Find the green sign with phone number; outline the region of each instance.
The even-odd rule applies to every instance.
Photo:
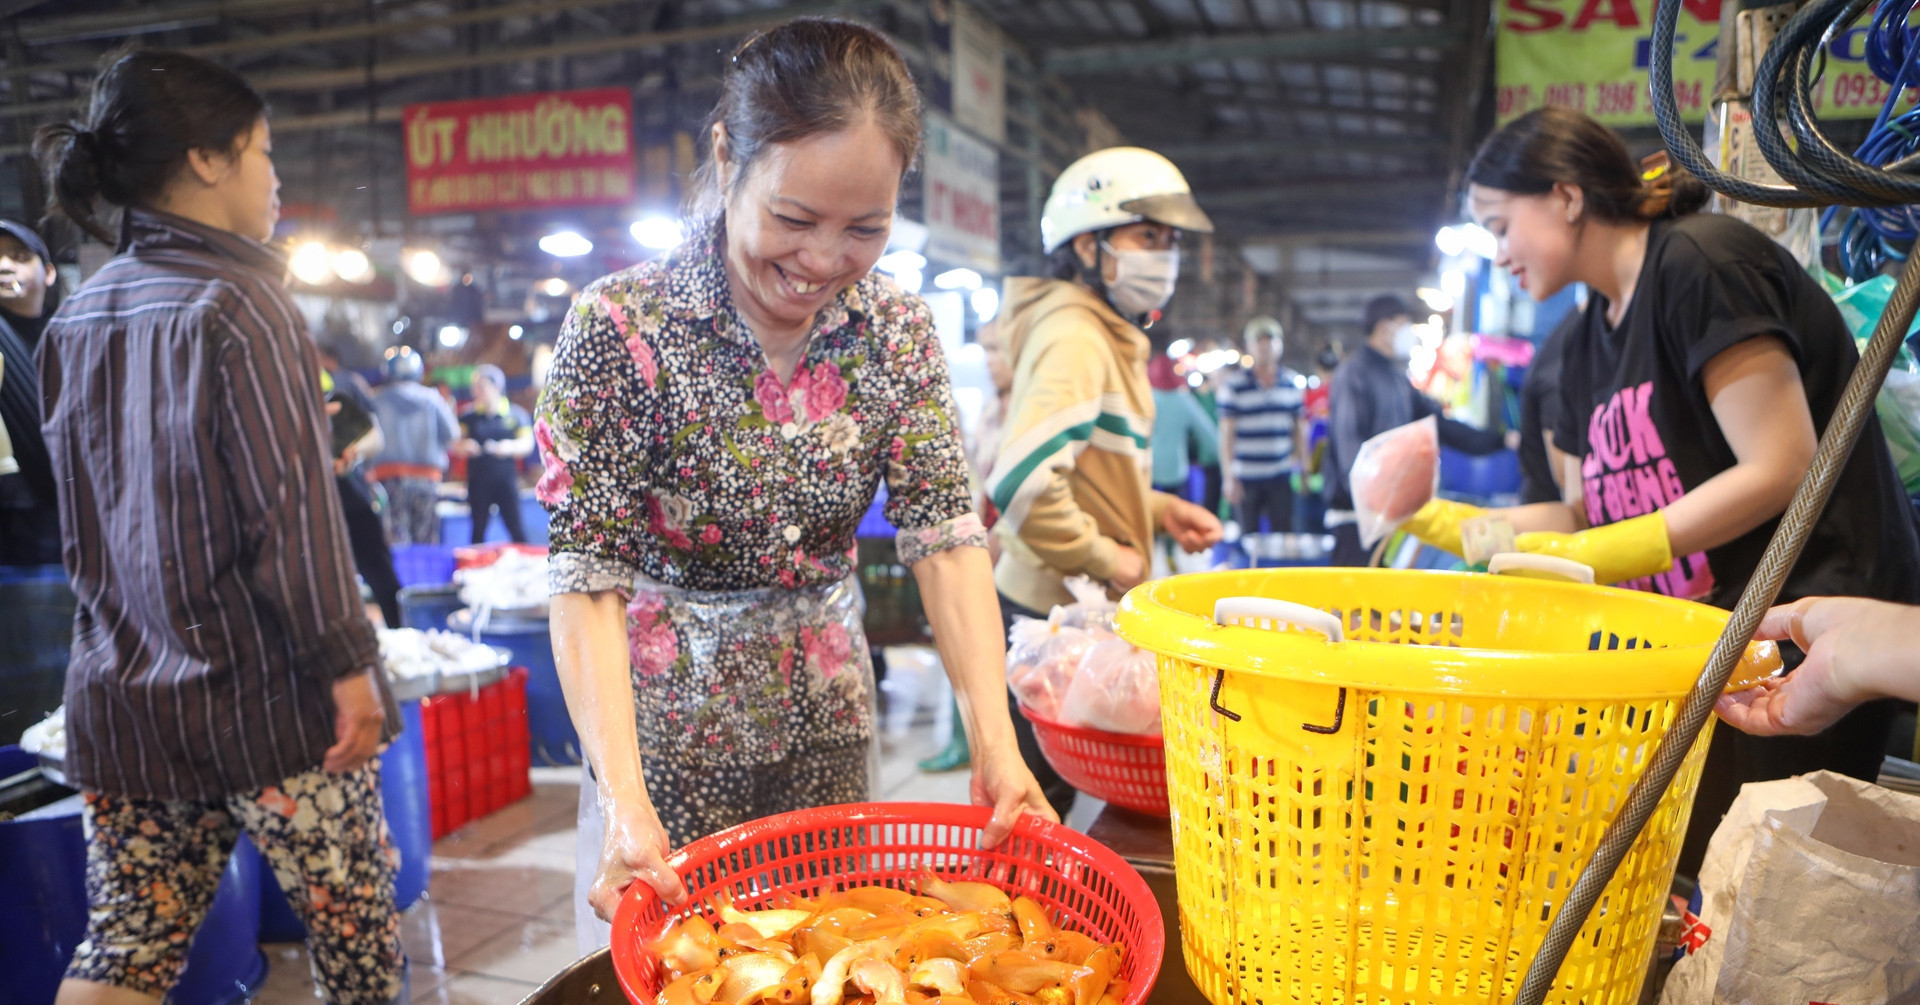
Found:
[[[1573,107],[1615,127],[1653,124],[1649,92],[1653,0],[1502,0],[1496,54],[1497,116],[1501,124],[1545,104]],[[1687,121],[1701,122],[1711,101],[1717,56],[1722,0],[1685,0],[1676,33],[1674,76],[1677,106]],[[1888,97],[1890,87],[1869,71],[1864,60],[1865,29],[1856,27],[1830,42],[1825,72],[1815,96],[1816,107],[1823,116],[1842,118],[1873,117]],[[1914,108],[1920,93],[1909,88],[1902,108]]]

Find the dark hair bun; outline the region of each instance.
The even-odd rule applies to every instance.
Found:
[[[191,149],[231,151],[244,141],[267,111],[264,99],[235,72],[198,56],[162,50],[124,49],[108,54],[92,87],[84,119],[43,125],[36,133],[32,148],[49,185],[48,218],[63,217],[110,246],[116,240],[96,215],[100,203],[123,206],[155,201],[182,168]]]
[[[1671,177],[1669,200],[1665,216],[1671,218],[1689,215],[1699,212],[1706,206],[1713,193],[1703,181],[1682,166],[1674,165],[1669,169]]]

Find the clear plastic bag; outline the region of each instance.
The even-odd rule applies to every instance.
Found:
[[[1096,641],[1094,634],[1085,629],[1062,624],[1057,616],[1067,608],[1057,607],[1047,620],[1016,618],[1009,634],[1008,661],[1008,682],[1016,696],[1024,706],[1049,719],[1058,719],[1063,701],[1083,655]]]
[[[1105,587],[1086,576],[1068,578],[1064,585],[1075,598],[1073,603],[1055,606],[1046,619],[1016,618],[1009,632],[1007,661],[1009,685],[1023,705],[1045,718],[1059,720],[1065,697],[1087,651],[1098,643],[1114,638],[1111,625],[1118,605],[1108,598]]]
[[[1369,547],[1398,528],[1436,494],[1439,484],[1439,444],[1437,420],[1432,416],[1385,431],[1363,443],[1350,470],[1349,479],[1361,542]]]
[[[1159,735],[1161,731],[1160,707],[1155,656],[1116,636],[1108,636],[1089,647],[1083,655],[1061,706],[1060,722],[1117,733],[1137,735]]]
[[[1117,604],[1109,598],[1106,586],[1086,576],[1077,576],[1066,579],[1063,585],[1075,599],[1073,603],[1055,608],[1051,617],[1062,625],[1094,631],[1112,633],[1113,619],[1117,611]]]

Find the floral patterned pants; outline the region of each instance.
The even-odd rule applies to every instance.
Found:
[[[315,979],[330,1005],[382,1005],[400,996],[404,967],[394,895],[397,860],[382,808],[378,760],[342,776],[315,769],[259,791],[215,801],[152,801],[86,793],[88,928],[66,975],[161,998],[178,981],[193,935],[205,917],[239,835],[244,831],[270,864],[295,913],[306,923]]]

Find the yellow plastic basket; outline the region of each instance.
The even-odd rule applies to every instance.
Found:
[[[1493,1003],[1510,1001],[1562,900],[1675,716],[1726,619],[1722,610],[1632,591],[1485,575],[1365,570],[1275,569],[1178,576],[1135,589],[1120,606],[1119,634],[1158,655],[1184,957],[1195,983],[1212,1003]],[[1552,1002],[1623,1005],[1638,999],[1711,730],[1703,732],[1663,802],[1592,914],[1560,972]],[[1748,682],[1773,670],[1756,649],[1739,677]]]

